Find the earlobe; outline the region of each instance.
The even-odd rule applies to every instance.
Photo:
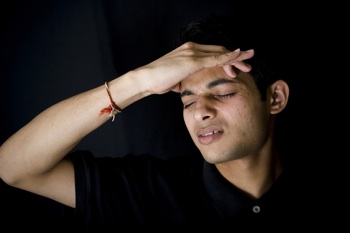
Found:
[[[270,86],[271,90],[271,102],[270,100],[271,106],[271,114],[276,114],[282,111],[286,106],[288,102],[289,94],[289,88],[288,84],[284,81],[282,80],[278,80]]]

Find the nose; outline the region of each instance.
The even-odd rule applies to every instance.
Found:
[[[209,119],[214,118],[216,113],[215,108],[214,108],[210,99],[205,97],[201,97],[197,99],[195,106],[194,116],[195,120],[199,121],[203,121]]]

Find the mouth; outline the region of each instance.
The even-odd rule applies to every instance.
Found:
[[[203,137],[212,135],[220,132],[221,131],[212,131],[214,132],[210,132],[200,135],[197,136],[202,137]]]
[[[216,141],[223,135],[223,131],[221,130],[215,130],[211,131],[207,131],[202,133],[198,133],[197,135],[199,143],[206,145],[210,144]]]

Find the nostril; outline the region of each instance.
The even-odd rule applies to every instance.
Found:
[[[205,120],[211,117],[208,116],[205,116],[201,119]]]

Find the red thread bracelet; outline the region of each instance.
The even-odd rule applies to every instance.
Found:
[[[104,108],[100,111],[99,116],[101,116],[106,113],[108,113],[111,117],[112,115],[112,122],[113,122],[117,113],[121,113],[122,111],[122,109],[117,105],[116,105],[111,96],[107,81],[106,83],[105,81],[105,85],[108,96],[110,101],[110,105],[108,107]]]

